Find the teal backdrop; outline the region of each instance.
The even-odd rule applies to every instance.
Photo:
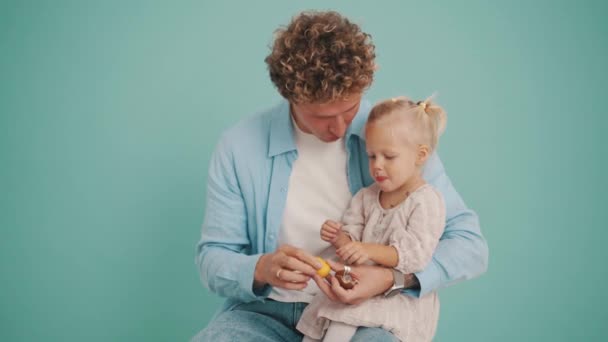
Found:
[[[5,1],[0,1],[0,341],[186,341],[207,324],[222,300],[201,286],[193,258],[203,216],[208,160],[221,131],[245,116],[276,103],[279,98],[269,80],[264,62],[275,29],[303,9],[335,9],[351,18],[373,36],[380,68],[368,96],[373,101],[402,94],[421,99],[437,91],[437,100],[448,110],[449,123],[439,150],[450,177],[466,201],[479,215],[490,249],[489,271],[481,277],[440,291],[442,306],[436,341],[606,341],[608,337],[607,253],[606,158],[604,133],[608,122],[605,108],[608,49],[607,4],[601,1],[169,1]]]

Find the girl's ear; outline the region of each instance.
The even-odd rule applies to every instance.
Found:
[[[428,158],[430,154],[430,150],[429,146],[425,145],[418,145],[418,149],[416,161],[416,166],[420,166],[424,164]]]

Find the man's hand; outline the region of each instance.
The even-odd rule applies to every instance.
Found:
[[[326,220],[322,226],[320,231],[321,239],[330,243],[333,244],[338,240],[339,234],[341,230],[341,223],[329,220]]]
[[[337,279],[333,276],[328,276],[329,283],[324,279],[315,274],[313,277],[318,286],[330,300],[347,304],[358,304],[372,297],[383,293],[393,286],[393,275],[390,269],[378,266],[361,265],[359,266],[351,266],[351,276],[358,282],[353,289],[347,290],[341,287]],[[333,270],[337,272],[344,269],[344,265],[327,260]]]
[[[281,288],[296,290],[304,289],[307,285],[311,277],[316,274],[316,270],[323,266],[318,259],[304,251],[289,245],[281,245],[275,252],[262,255],[258,261],[254,273],[254,288],[260,288],[267,284]]]
[[[365,244],[360,242],[352,241],[336,250],[336,253],[345,263],[353,265],[359,265],[363,264],[370,259],[370,253],[367,249]]]

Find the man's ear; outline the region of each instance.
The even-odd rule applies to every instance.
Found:
[[[420,166],[424,164],[428,158],[430,154],[430,150],[429,146],[425,145],[421,144],[423,145],[418,145],[418,149],[416,161],[416,166]]]

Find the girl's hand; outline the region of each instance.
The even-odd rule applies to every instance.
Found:
[[[334,244],[337,240],[339,236],[339,234],[341,230],[342,224],[338,222],[327,220],[322,226],[320,231],[321,239],[330,243]]]
[[[337,250],[336,253],[345,263],[353,265],[361,265],[370,260],[370,255],[364,243],[359,242],[355,241],[351,241],[342,247]]]

